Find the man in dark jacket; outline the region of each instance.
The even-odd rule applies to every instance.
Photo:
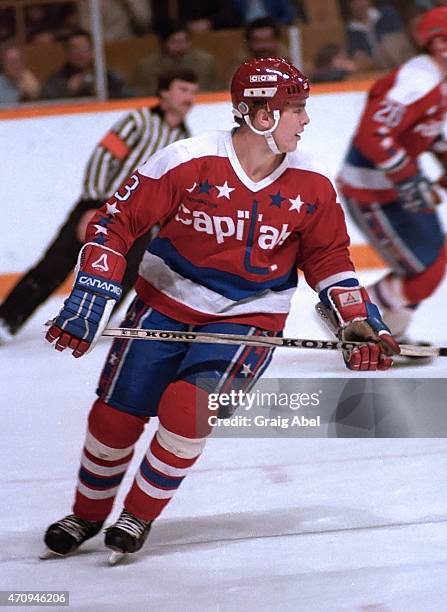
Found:
[[[370,60],[371,66],[366,65],[363,67],[390,68],[395,67],[410,57],[414,53],[411,44],[405,32],[403,23],[395,8],[390,4],[382,4],[376,8],[370,0],[349,0],[349,17],[346,28],[347,48],[349,56],[356,61],[364,62]]]
[[[93,62],[93,55],[92,40],[90,34],[84,30],[77,30],[70,35],[66,42],[66,63],[55,73],[49,77],[44,86],[42,93],[42,98],[49,99],[61,98],[84,97],[94,96],[96,92]],[[106,75],[109,98],[123,98],[133,96],[132,92],[117,74],[107,70]]]

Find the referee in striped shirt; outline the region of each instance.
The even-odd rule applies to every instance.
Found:
[[[114,194],[124,180],[140,165],[157,151],[173,142],[191,136],[183,120],[193,105],[198,90],[197,77],[191,70],[179,70],[160,75],[158,82],[157,106],[140,108],[129,113],[112,127],[95,148],[88,162],[83,183],[83,193],[55,238],[36,266],[27,272],[11,291],[0,307],[0,345],[15,335],[30,316],[64,281],[75,266],[79,250],[82,245],[87,224],[97,209]],[[127,254],[127,269],[123,282],[123,297],[130,291],[137,277],[138,266],[151,235],[146,234],[138,239]]]

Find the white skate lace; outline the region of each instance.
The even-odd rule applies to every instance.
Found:
[[[113,526],[113,528],[118,528],[137,538],[141,537],[147,529],[149,522],[139,519],[125,510],[124,509],[117,521]]]
[[[59,527],[72,536],[77,541],[81,541],[85,538],[90,535],[92,527],[95,526],[93,522],[84,521],[75,515],[70,515],[57,522]]]

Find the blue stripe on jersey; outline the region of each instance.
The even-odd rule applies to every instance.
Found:
[[[366,168],[370,169],[374,169],[376,168],[375,164],[365,157],[363,155],[355,146],[351,145],[346,155],[345,161],[350,164],[356,167]]]
[[[140,467],[141,472],[147,481],[151,482],[150,483],[165,489],[174,489],[178,488],[182,481],[183,481],[184,477],[171,477],[163,475],[153,470],[145,456]]]
[[[157,237],[151,241],[147,250],[151,253],[161,258],[174,272],[223,296],[230,300],[239,301],[269,289],[277,292],[296,287],[297,283],[297,270],[294,265],[285,275],[262,282],[254,282],[235,274],[210,268],[196,266],[180,254],[169,239]]]

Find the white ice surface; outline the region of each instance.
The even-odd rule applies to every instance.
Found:
[[[2,421],[0,520],[0,589],[70,590],[72,611],[199,611],[400,612],[444,612],[447,608],[447,445],[444,439],[211,439],[203,455],[153,529],[144,550],[127,563],[111,568],[106,565],[106,554],[100,536],[85,545],[83,552],[63,560],[38,561],[45,526],[69,512],[87,413],[94,396],[95,383],[110,341],[103,340],[90,355],[76,361],[67,354],[59,354],[42,340],[42,322],[56,313],[61,301],[54,297],[37,313],[13,343],[0,349],[0,397]],[[284,377],[349,376],[337,353],[284,349],[277,352],[267,375]],[[447,346],[446,282],[434,297],[423,304],[415,319],[411,335]],[[311,313],[315,297],[302,282],[286,333],[298,337],[327,337]],[[445,377],[446,367],[440,358],[427,366],[396,368],[384,376]],[[123,488],[125,492],[156,422],[147,430]],[[361,274],[364,283],[376,273]],[[113,515],[120,511],[121,494]]]

